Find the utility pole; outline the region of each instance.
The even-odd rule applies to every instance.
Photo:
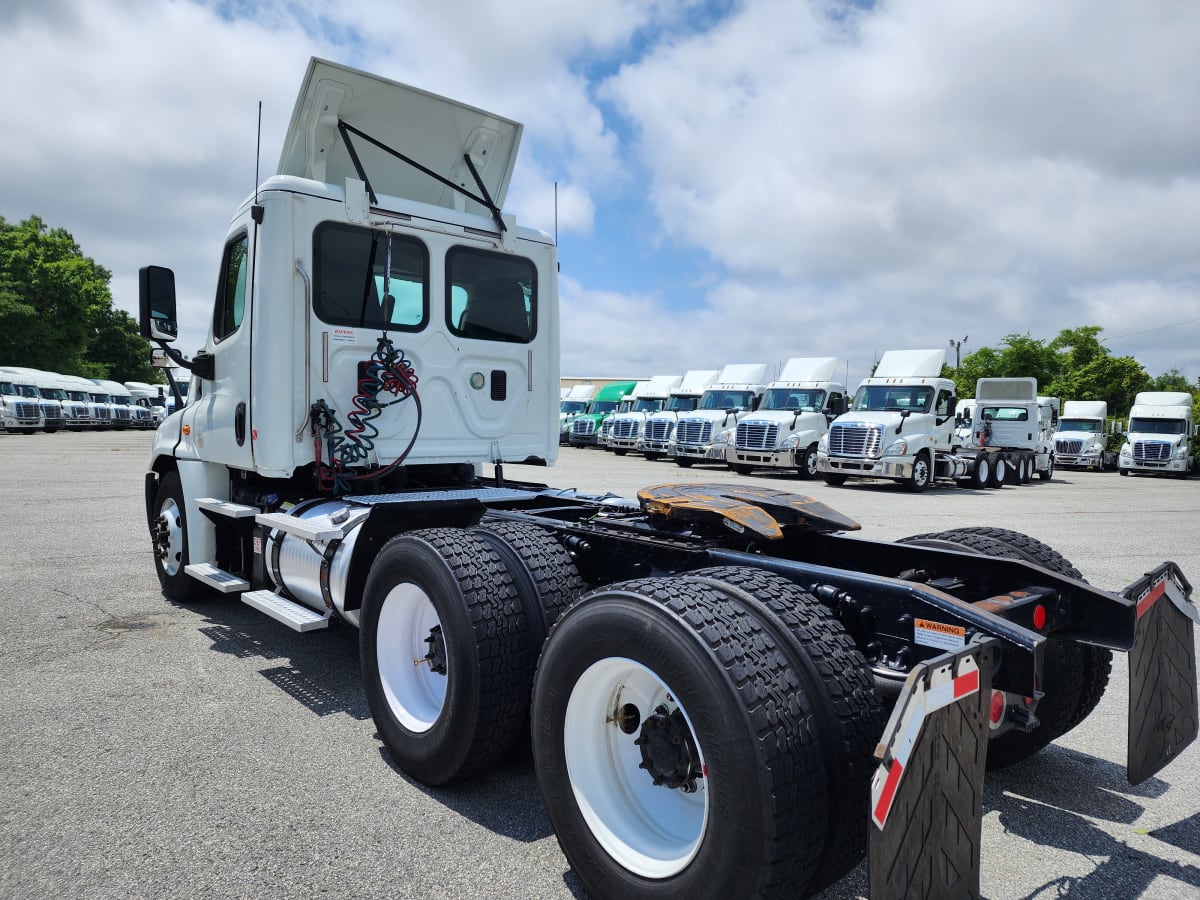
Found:
[[[949,339],[949,345],[955,348],[956,354],[956,361],[955,370],[957,371],[960,366],[961,360],[961,346],[968,341],[969,336],[965,336],[961,340]]]

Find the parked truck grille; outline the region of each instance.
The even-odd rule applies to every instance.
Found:
[[[639,422],[634,419],[629,420],[622,420],[614,422],[611,427],[610,436],[617,439],[628,439],[637,438],[639,431]]]
[[[682,420],[678,424],[676,432],[676,440],[678,444],[693,445],[707,444],[711,442],[713,426],[710,421]]]
[[[1055,451],[1059,454],[1075,456],[1080,454],[1083,449],[1083,440],[1078,440],[1059,439],[1055,441]]]
[[[61,426],[65,420],[60,406],[42,404],[42,411],[47,426]]]
[[[125,408],[118,408],[116,411],[116,417],[118,421],[128,422],[131,418],[129,409]]]
[[[881,455],[882,430],[879,426],[834,423],[829,432],[829,451],[832,456],[873,457]]]
[[[93,419],[103,421],[107,421],[111,419],[111,410],[104,408],[99,408],[94,411]]]
[[[773,451],[779,438],[780,427],[779,423],[751,422],[743,422],[738,424],[736,431],[735,446],[739,449]]]
[[[674,423],[671,420],[652,420],[647,423],[645,433],[645,440],[653,442],[665,442],[669,437]]]
[[[1171,444],[1163,441],[1140,441],[1133,444],[1133,458],[1136,463],[1156,463],[1170,461]]]
[[[23,419],[37,419],[39,415],[38,405],[31,403],[19,403],[16,404],[16,412],[17,416]]]
[[[590,418],[581,418],[575,420],[572,424],[571,428],[572,434],[581,436],[592,435],[595,433],[595,421]]]

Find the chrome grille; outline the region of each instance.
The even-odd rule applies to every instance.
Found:
[[[829,432],[829,451],[831,455],[857,457],[873,457],[881,454],[882,430],[879,426],[834,423]]]
[[[612,423],[610,434],[611,438],[622,439],[628,439],[637,438],[639,431],[639,421],[635,419],[624,419]]]
[[[42,404],[41,406],[46,425],[61,425],[64,419],[61,407],[53,404]]]
[[[1155,463],[1170,461],[1171,443],[1159,441],[1140,441],[1133,444],[1133,458],[1136,463]]]
[[[647,422],[645,433],[645,440],[655,442],[665,442],[669,437],[674,423],[666,419],[660,419]]]
[[[31,403],[24,403],[18,402],[16,405],[16,412],[18,417],[28,419],[37,419],[39,416],[39,408],[37,404]]]
[[[711,442],[713,426],[712,422],[701,420],[681,420],[678,424],[676,431],[676,440],[678,444],[693,445],[707,444]]]
[[[116,410],[116,418],[120,421],[127,422],[131,420],[130,410],[125,407],[118,407]]]
[[[99,407],[94,410],[93,417],[95,420],[107,421],[111,419],[111,411],[107,408]]]
[[[1055,441],[1055,448],[1057,453],[1067,455],[1077,455],[1081,453],[1083,449],[1083,440],[1077,440],[1059,439]]]
[[[736,431],[735,445],[738,449],[757,450],[774,450],[779,437],[780,427],[779,423],[753,422],[743,422],[738,424]]]
[[[577,418],[572,424],[571,429],[572,434],[581,436],[592,435],[595,433],[595,422],[592,418]]]

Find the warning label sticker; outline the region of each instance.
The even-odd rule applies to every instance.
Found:
[[[331,343],[338,344],[353,344],[357,343],[357,335],[355,329],[345,328],[334,328],[330,336]]]
[[[965,635],[966,631],[964,627],[919,618],[914,620],[914,634],[915,642],[919,645],[946,650],[957,650],[965,646]]]

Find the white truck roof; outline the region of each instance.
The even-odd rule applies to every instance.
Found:
[[[339,131],[339,122],[357,129],[475,195],[481,194],[463,156],[468,153],[495,207],[503,208],[523,129],[520,123],[446,98],[335,63],[313,58],[309,64],[283,145],[277,172],[340,186],[348,179],[359,180],[357,170]],[[489,210],[360,137],[349,136],[375,193],[488,215]]]
[[[588,384],[572,386],[566,399],[573,400],[580,400],[584,401],[589,400],[594,396],[596,389],[594,385]]]
[[[975,397],[976,403],[1006,401],[1022,403],[1040,402],[1037,392],[1037,380],[1032,377],[1009,377],[1007,378],[981,378],[977,380]]]
[[[1185,406],[1190,408],[1193,404],[1193,398],[1190,393],[1182,392],[1141,392],[1135,395],[1134,407],[1143,406],[1178,407]]]
[[[915,350],[889,350],[882,355],[871,378],[935,377],[940,374],[946,359],[947,349],[919,349]]]
[[[681,395],[699,395],[713,383],[719,374],[719,370],[691,370],[686,372],[677,388],[672,392]]]
[[[724,366],[714,384],[729,385],[762,385],[766,369],[766,364],[732,364]]]
[[[834,380],[836,371],[842,367],[842,361],[835,357],[821,357],[817,358],[792,358],[787,361],[779,375],[776,384],[804,382],[828,382]]]
[[[1065,401],[1062,413],[1063,418],[1107,418],[1107,401]]]
[[[646,398],[657,399],[669,397],[671,392],[677,388],[682,380],[682,376],[662,375],[656,375],[647,380],[639,382],[629,396],[633,399]]]

